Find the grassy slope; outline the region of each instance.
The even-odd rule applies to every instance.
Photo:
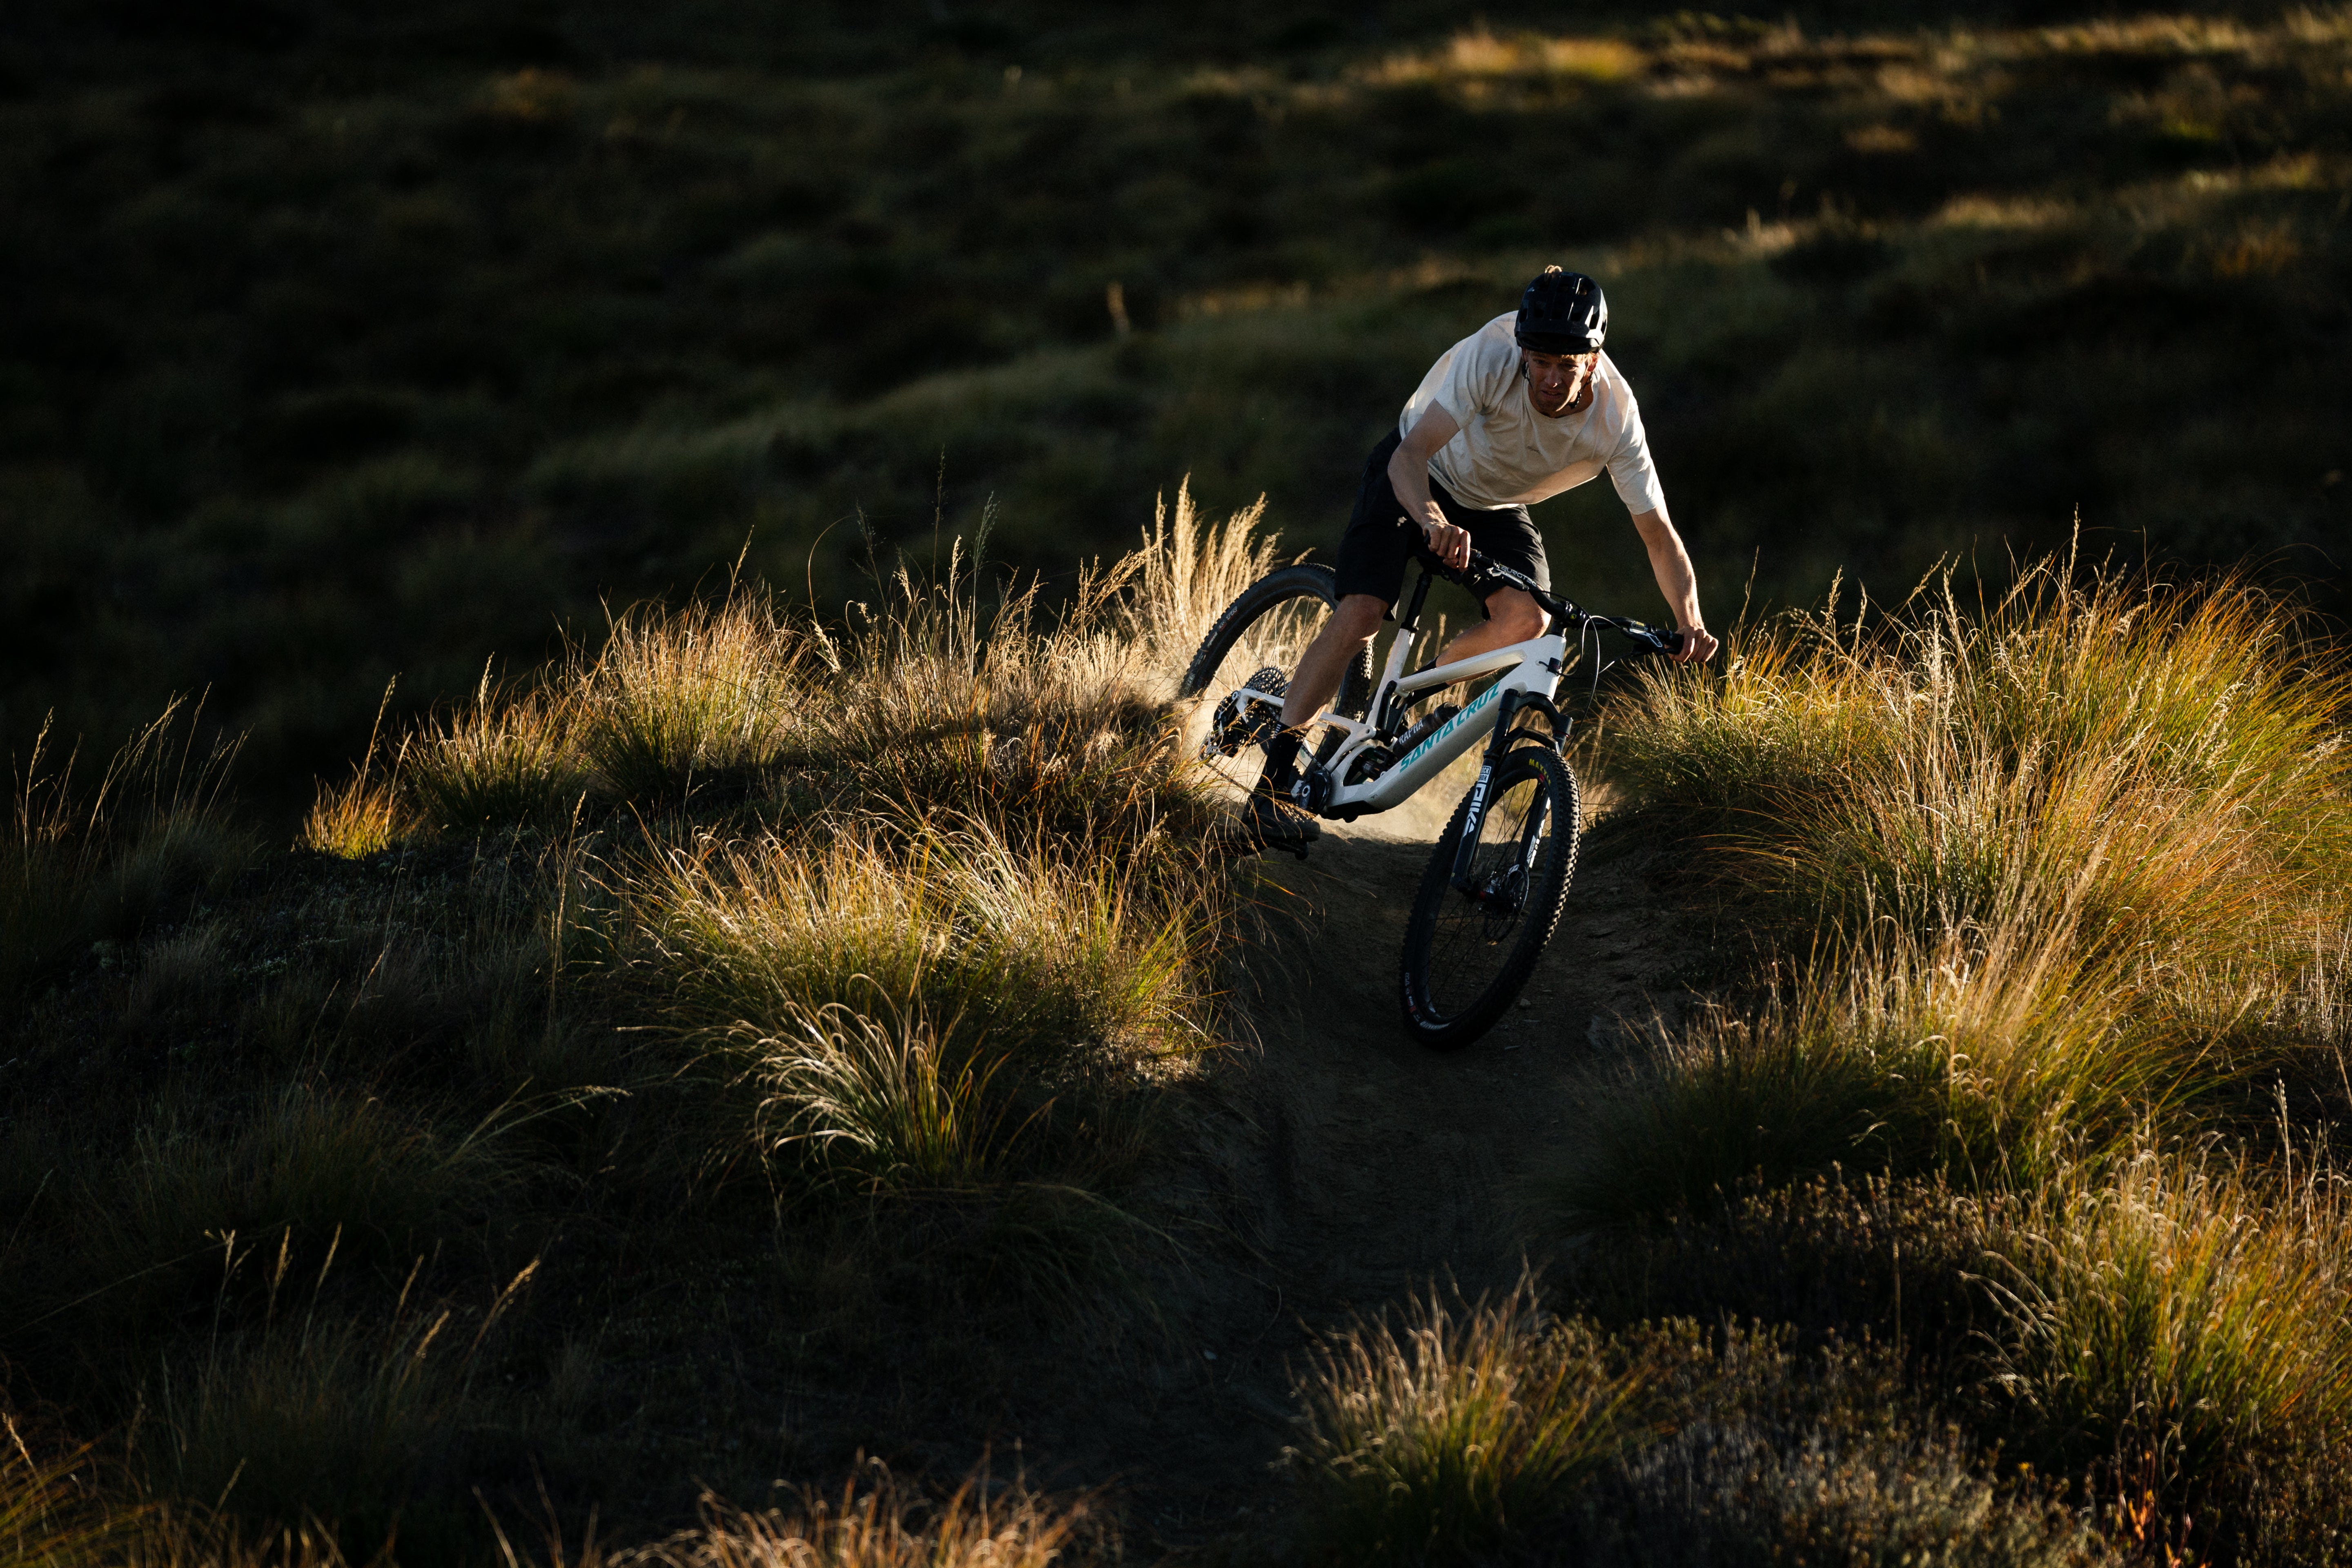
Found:
[[[12,231],[0,341],[0,500],[16,544],[0,579],[11,744],[62,703],[68,730],[120,734],[173,690],[204,688],[264,763],[329,768],[356,753],[390,675],[403,712],[471,689],[485,657],[541,658],[559,623],[592,633],[599,602],[686,588],[751,545],[762,573],[837,601],[870,534],[903,543],[995,510],[994,552],[1060,574],[1076,552],[1124,547],[1158,488],[1187,473],[1216,506],[1266,493],[1293,538],[1320,539],[1342,518],[1360,453],[1435,351],[1501,307],[1536,263],[1557,257],[1600,271],[1617,300],[1616,351],[1643,395],[1669,488],[1722,609],[1751,571],[1765,596],[1805,600],[1833,567],[1901,588],[1939,551],[2061,537],[2074,515],[2131,546],[2208,559],[2325,538],[2342,523],[2347,102],[2340,15],[1947,30],[1906,14],[1824,11],[1804,35],[1740,24],[1608,24],[1582,40],[1515,30],[1545,22],[1488,8],[1494,34],[1457,40],[1435,9],[1102,20],[1091,8],[946,12],[926,24],[712,5],[647,18],[595,6],[405,8],[397,22],[259,0],[163,31],[139,8],[30,7],[10,24],[1,174]],[[1546,511],[1569,580],[1638,609],[1647,586],[1600,486]],[[1104,290],[1117,282],[1133,333],[1118,337]]]
[[[222,13],[246,32],[101,58],[68,28],[13,79],[39,306],[14,318],[23,691],[125,712],[156,682],[211,672],[268,763],[362,740],[387,667],[462,691],[507,623],[728,557],[753,518],[788,541],[856,499],[927,526],[940,441],[985,455],[970,489],[1008,496],[994,548],[1058,565],[1130,496],[1126,465],[1162,462],[1309,513],[1418,363],[1538,255],[1514,228],[1540,190],[1435,217],[1378,116],[1404,110],[1475,145],[1575,129],[1676,172],[1612,197],[1627,226],[1564,232],[1612,279],[1627,349],[1718,557],[1817,500],[1818,561],[1880,567],[2080,482],[2198,552],[2318,529],[2332,503],[2281,479],[2340,437],[2342,26],[2330,15],[2252,31],[2173,23],[1824,44],[1733,27],[1589,43],[1297,39],[1294,72],[1203,33],[1179,78],[1117,32],[939,32],[918,65],[823,34],[636,75],[626,62],[679,46],[604,17],[383,37],[259,6]],[[1198,1288],[1172,1258],[1230,1216],[1181,1179],[1194,1137],[1231,1136],[1199,1038],[1231,890],[1181,853],[1196,803],[1169,767],[1146,680],[1223,590],[1213,572],[1065,642],[920,593],[831,634],[762,601],[630,621],[591,659],[404,723],[289,861],[220,803],[199,724],[166,723],[108,782],[29,791],[3,868],[9,1073],[0,1171],[8,1396],[37,1458],[5,1460],[0,1510],[76,1552],[94,1520],[37,1460],[104,1433],[110,1489],[230,1506],[226,1529],[320,1510],[366,1551],[394,1522],[411,1562],[486,1551],[470,1491],[644,1532],[689,1515],[697,1477],[742,1502],[848,1473],[860,1448],[950,1478],[1011,1409],[1082,1408],[1108,1356],[1161,1376],[1151,1308]],[[1550,1319],[1529,1298],[1359,1326],[1303,1371],[1300,1542],[1339,1560],[1507,1549],[1545,1530],[1592,1558],[1948,1543],[1983,1562],[2076,1561],[2104,1549],[2325,1560],[2346,1524],[2352,1358],[2327,1130],[2343,1116],[2341,689],[2264,604],[2120,594],[1962,617],[1761,633],[1727,685],[1655,688],[1614,721],[1648,818],[1722,830],[1696,850],[1746,942],[1715,959],[1727,1008],[1594,1089],[1605,1110],[1532,1242],[1562,1257]],[[711,350],[751,300],[800,300],[793,323],[856,319],[800,274],[879,289],[939,257],[953,213],[982,280],[955,320],[1013,322],[972,363],[862,385],[819,348]],[[1036,277],[1097,243],[1095,181],[1033,192],[1045,152],[1127,171],[1118,125],[1187,171],[1120,210],[1193,229],[1102,258],[1060,329]],[[745,175],[807,134],[789,182],[871,154],[887,221]],[[673,1555],[725,1562],[790,1526],[719,1512]],[[2164,426],[2170,366],[2231,397],[2230,420]],[[1811,151],[1837,204],[1780,197],[1777,169]],[[598,383],[620,341],[661,343],[650,381]],[[1752,1337],[1636,1322],[1728,1313],[1776,1325]],[[147,1551],[223,1555],[189,1512]],[[1093,316],[1106,272],[1126,282],[1132,336]],[[2216,288],[2224,317],[2177,324],[2189,286]],[[604,249],[640,242],[635,306]],[[1032,1546],[1063,1526],[1015,1506],[1009,1530]],[[941,742],[927,771],[894,742],[923,724]]]
[[[261,851],[173,721],[77,790],[56,771],[24,798],[0,876],[12,1000],[0,1202],[17,1215],[0,1286],[14,1404],[39,1417],[0,1500],[67,1545],[102,1522],[45,1463],[77,1434],[103,1437],[102,1496],[154,1498],[143,1550],[215,1561],[262,1529],[315,1514],[360,1553],[397,1528],[403,1561],[474,1560],[490,1549],[476,1503],[644,1536],[688,1517],[700,1487],[785,1513],[740,1516],[716,1503],[665,1552],[724,1554],[781,1531],[866,1455],[917,1475],[916,1492],[869,1491],[876,1528],[964,1538],[982,1524],[923,1508],[1007,1430],[1042,1477],[1099,1474],[1112,1454],[1218,1477],[1231,1412],[1171,1444],[1160,1426],[1229,1287],[1258,1335],[1274,1262],[1249,1239],[1269,1194],[1221,1188],[1269,1133],[1218,1008],[1245,887],[1198,852],[1206,805],[1155,692],[1220,602],[1268,559],[1242,526],[1203,536],[1182,513],[1163,544],[1097,580],[1058,624],[908,580],[864,624],[829,630],[754,595],[623,623],[602,649],[397,738],[379,765],[322,793],[301,855]],[[1654,673],[1612,700],[1613,772],[1717,924],[1711,1004],[1612,1054],[1598,1032],[1562,1044],[1593,1068],[1523,1237],[1555,1282],[1466,1306],[1433,1293],[1307,1330],[1292,1477],[1272,1519],[1136,1531],[1135,1547],[1343,1562],[1489,1561],[1544,1542],[1593,1562],[1706,1561],[1760,1549],[2062,1564],[2177,1548],[2235,1563],[2327,1561],[2352,1520],[2352,1293],[2331,1138],[2347,1103],[2342,663],[2259,594],[2072,581],[2053,565],[1990,605],[1930,595],[1873,628],[1822,616],[1749,631],[1723,673]],[[1016,1495],[995,1521],[1031,1544],[1083,1522]],[[845,1563],[904,1561],[866,1541]]]
[[[266,851],[235,827],[206,771],[181,767],[176,722],[100,779],[47,772],[0,858],[9,1076],[0,1126],[0,1203],[14,1217],[0,1283],[11,1410],[44,1413],[34,1436],[106,1436],[107,1489],[198,1510],[226,1500],[226,1530],[325,1519],[362,1555],[394,1531],[413,1563],[488,1551],[478,1489],[509,1518],[551,1504],[568,1531],[595,1510],[628,1538],[688,1516],[702,1485],[750,1504],[857,1471],[857,1456],[961,1473],[1014,1396],[1075,1401],[1088,1365],[1124,1341],[1158,1354],[1157,1287],[1203,1216],[1180,1153],[1220,1036],[1215,977],[1236,925],[1230,882],[1200,851],[1202,799],[1177,766],[1157,695],[1169,659],[1265,557],[1194,555],[1182,515],[1174,540],[1189,568],[1104,582],[1055,627],[1032,626],[1020,601],[981,615],[968,584],[906,584],[866,629],[826,632],[747,593],[710,610],[631,621],[595,660],[549,672],[537,700],[502,697],[405,740],[388,766],[323,796],[306,852]]]

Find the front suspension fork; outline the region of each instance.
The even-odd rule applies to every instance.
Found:
[[[1469,795],[1450,880],[1455,890],[1475,898],[1478,895],[1471,878],[1480,826],[1489,805],[1488,793],[1496,769],[1519,742],[1538,742],[1559,753],[1566,740],[1569,723],[1548,697],[1533,692],[1513,691],[1504,694],[1496,725],[1489,734],[1479,773]],[[1531,711],[1546,719],[1549,733],[1542,734],[1516,727],[1519,715]]]

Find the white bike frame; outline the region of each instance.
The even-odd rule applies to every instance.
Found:
[[[1326,710],[1312,721],[1341,734],[1341,743],[1291,786],[1295,803],[1321,816],[1343,821],[1396,807],[1456,759],[1503,724],[1514,726],[1495,745],[1468,798],[1462,844],[1465,866],[1485,806],[1486,787],[1496,763],[1520,739],[1560,750],[1570,724],[1552,702],[1566,665],[1567,632],[1572,625],[1581,638],[1606,626],[1655,652],[1673,652],[1680,636],[1622,618],[1595,616],[1473,552],[1471,569],[1533,595],[1550,622],[1543,636],[1406,675],[1421,612],[1434,569],[1424,567],[1398,626],[1379,686],[1365,721]],[[1369,748],[1391,744],[1390,721],[1417,693],[1488,675],[1500,676],[1491,686],[1375,775],[1354,784],[1345,781]],[[1284,695],[1244,685],[1226,700],[1240,702],[1239,718],[1255,704],[1269,709],[1277,723]],[[1546,719],[1546,734],[1516,729],[1520,713],[1530,710]],[[1233,755],[1225,742],[1213,740],[1209,749]]]
[[[1314,770],[1329,786],[1318,815],[1341,821],[1384,811],[1402,804],[1463,753],[1490,733],[1505,712],[1517,708],[1520,698],[1531,698],[1552,718],[1556,732],[1566,729],[1550,704],[1563,669],[1566,646],[1564,623],[1539,637],[1409,674],[1405,673],[1417,636],[1420,602],[1429,582],[1424,576],[1396,633],[1368,717],[1360,721],[1327,710],[1313,721],[1342,733],[1340,747]],[[1387,743],[1381,732],[1390,716],[1423,691],[1499,672],[1501,678],[1373,778],[1344,784],[1353,763],[1370,747]],[[1283,696],[1245,686],[1234,694],[1246,704],[1260,703],[1279,711]],[[1317,779],[1302,777],[1293,795],[1301,805],[1316,808]]]
[[[1335,783],[1322,815],[1345,820],[1398,806],[1492,731],[1504,709],[1507,693],[1532,694],[1549,702],[1557,690],[1566,649],[1565,637],[1559,631],[1407,675],[1405,671],[1416,634],[1412,626],[1401,626],[1395,636],[1371,712],[1364,721],[1327,711],[1318,721],[1341,731],[1347,738],[1323,768],[1334,781],[1345,780],[1355,759],[1381,741],[1379,731],[1385,717],[1423,691],[1500,672],[1498,679],[1377,776],[1356,784]]]

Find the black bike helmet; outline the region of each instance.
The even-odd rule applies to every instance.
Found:
[[[1601,349],[1606,335],[1608,310],[1600,285],[1589,276],[1549,266],[1526,288],[1517,319],[1516,338],[1520,347],[1542,353],[1564,355],[1582,354]]]

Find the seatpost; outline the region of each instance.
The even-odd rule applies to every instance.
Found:
[[[1425,564],[1420,567],[1416,582],[1410,596],[1408,606],[1399,623],[1402,630],[1411,633],[1418,633],[1418,617],[1423,606],[1433,575]]]

